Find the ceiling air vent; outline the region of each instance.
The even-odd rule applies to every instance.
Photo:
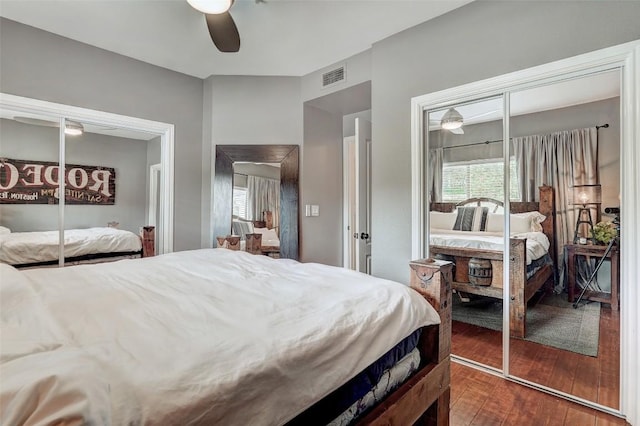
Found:
[[[322,74],[322,87],[324,88],[336,84],[345,80],[346,73],[345,72],[345,66],[340,67]]]

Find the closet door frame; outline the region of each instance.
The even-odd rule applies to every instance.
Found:
[[[621,199],[626,201],[621,204],[621,216],[623,221],[625,238],[621,239],[621,294],[625,295],[621,300],[620,409],[616,410],[583,400],[512,376],[509,371],[509,334],[503,332],[503,372],[485,368],[489,372],[519,383],[536,388],[615,415],[625,416],[631,424],[640,421],[640,407],[636,405],[635,396],[640,394],[640,385],[634,381],[640,374],[640,364],[637,360],[637,355],[640,351],[640,338],[635,331],[640,324],[640,315],[635,307],[640,305],[640,290],[634,279],[640,275],[640,266],[633,260],[640,258],[640,233],[639,206],[637,196],[640,190],[640,148],[634,141],[640,140],[640,40],[634,41],[496,77],[412,98],[411,102],[412,204],[412,258],[417,259],[429,256],[428,245],[425,245],[425,230],[429,229],[428,217],[425,213],[425,119],[425,112],[455,104],[493,96],[505,96],[505,105],[504,133],[509,135],[509,92],[516,91],[603,71],[619,69],[622,77],[621,106]],[[509,330],[508,315],[503,316],[503,330]],[[508,312],[509,297],[506,297],[504,311]],[[508,280],[508,272],[504,275]],[[508,282],[504,287],[508,290]]]
[[[160,232],[156,232],[156,236],[160,253],[168,253],[173,251],[174,205],[174,136],[175,130],[173,124],[160,122],[67,105],[2,93],[0,93],[0,108],[18,112],[56,117],[60,120],[59,147],[59,166],[64,169],[65,159],[65,143],[64,124],[67,119],[72,121],[109,127],[113,127],[152,134],[161,137],[161,174],[160,189],[162,196],[162,201],[160,205]],[[61,196],[59,206],[59,223],[60,241],[64,241],[64,197]],[[59,249],[59,265],[64,265],[64,248],[61,242]],[[59,193],[64,194],[64,180],[60,179]]]

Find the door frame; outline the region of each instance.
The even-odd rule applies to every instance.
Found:
[[[503,377],[507,378],[618,416],[626,416],[629,423],[634,424],[640,421],[640,408],[635,401],[636,395],[640,394],[640,385],[634,381],[640,374],[640,361],[636,358],[640,350],[640,337],[637,332],[640,325],[640,316],[636,307],[640,305],[640,290],[634,279],[640,275],[640,266],[634,260],[640,258],[640,202],[636,196],[640,191],[640,148],[634,141],[640,140],[640,39],[631,42],[591,52],[573,57],[418,97],[411,99],[411,155],[412,185],[412,258],[417,259],[430,255],[425,242],[424,231],[429,228],[429,217],[425,213],[424,149],[425,135],[424,111],[507,92],[560,81],[570,75],[576,77],[599,71],[621,69],[621,200],[621,216],[623,221],[625,237],[621,241],[621,293],[625,297],[621,299],[620,384],[620,409],[616,410],[522,380],[509,374],[509,342],[508,333],[503,333]],[[504,309],[508,312],[508,297]]]
[[[348,177],[352,166],[349,154],[349,145],[353,144],[355,151],[355,145],[356,141],[355,136],[343,137],[343,234],[343,266],[344,268],[356,270],[351,263],[357,256],[357,244],[355,248],[354,259],[351,258],[351,247],[353,243],[355,245],[353,235],[354,229],[347,229],[350,223],[350,218],[351,212],[350,207],[352,201],[350,195],[356,196],[356,194],[351,194],[349,186],[350,179]],[[357,210],[356,208],[355,214],[357,214]]]

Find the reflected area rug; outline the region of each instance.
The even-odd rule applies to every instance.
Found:
[[[599,327],[600,317],[600,303],[589,303],[574,309],[571,303],[567,302],[567,295],[546,295],[534,306],[527,308],[526,335],[525,340],[589,356],[596,357],[598,353]],[[457,294],[453,294],[453,320],[495,330],[502,330],[502,301],[496,299],[479,297],[468,302],[462,302]]]

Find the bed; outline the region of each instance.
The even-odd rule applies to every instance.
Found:
[[[532,233],[511,234],[509,243],[510,247],[509,281],[510,285],[510,337],[522,338],[526,337],[526,311],[527,303],[537,291],[546,288],[551,289],[555,278],[554,264],[556,264],[555,245],[555,201],[553,187],[543,186],[539,188],[539,202],[510,202],[512,232],[519,217],[528,217],[529,212],[538,212],[545,219],[539,222],[539,229]],[[491,297],[499,299],[503,299],[503,238],[501,232],[489,232],[474,228],[470,231],[453,231],[445,232],[440,229],[433,229],[430,238],[430,256],[451,260],[455,264],[452,288],[459,293]],[[492,272],[490,285],[475,285],[469,277],[469,262],[480,260],[489,261]],[[501,206],[502,202],[486,198],[477,198],[459,203],[431,203],[431,212],[449,213],[461,206],[475,206],[486,205]],[[481,228],[484,219],[487,227],[490,219],[476,215],[470,222]],[[465,239],[465,232],[471,238]],[[474,239],[473,244],[469,243],[470,239]],[[437,216],[436,221],[442,220]]]
[[[263,214],[265,220],[254,221],[237,217],[233,217],[232,228],[232,235],[236,236],[240,236],[241,243],[240,250],[246,250],[246,246],[247,234],[260,234],[260,252],[264,254],[273,255],[279,254],[280,248],[280,240],[276,228],[272,226],[273,224],[271,211],[265,211]]]
[[[153,256],[155,252],[155,227],[147,226],[141,229],[140,235],[112,227],[97,227],[81,229],[64,230],[64,247],[65,265],[72,265],[84,263],[93,263],[113,261],[127,258],[146,257]],[[59,251],[59,231],[43,231],[41,232],[6,232],[0,233],[0,262],[20,268],[27,268],[53,266],[58,265]]]
[[[254,255],[225,249],[203,249],[148,258],[64,268],[19,270],[0,264],[2,312],[0,406],[2,424],[52,424],[61,419],[73,424],[207,424],[241,425],[320,424],[296,422],[380,356],[420,331],[415,347],[421,356],[409,378],[352,424],[448,424],[451,299],[451,263],[423,260],[411,263],[411,287],[339,268]]]

